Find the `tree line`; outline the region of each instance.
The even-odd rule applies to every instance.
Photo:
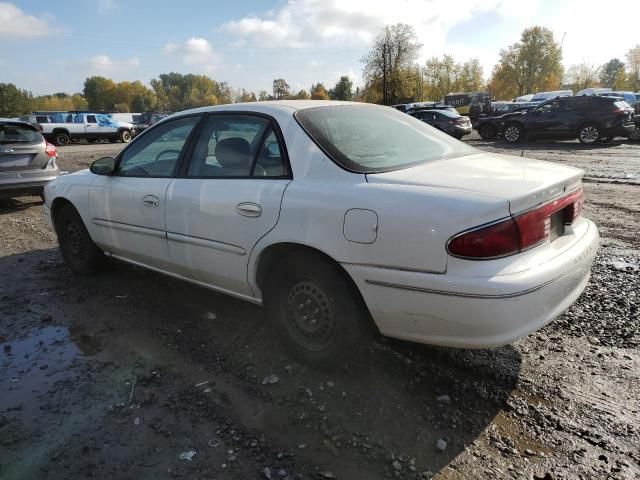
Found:
[[[117,82],[101,76],[92,76],[85,79],[83,91],[72,95],[65,93],[56,93],[52,95],[37,96],[12,84],[0,83],[0,117],[15,117],[35,111],[58,111],[85,110],[121,112],[166,111],[179,111],[202,106],[262,100],[289,99],[319,99],[354,100],[357,93],[353,88],[353,82],[346,76],[341,77],[334,87],[328,89],[321,83],[312,84],[308,91],[303,89],[294,93],[284,78],[274,79],[272,91],[261,91],[257,94],[243,89],[234,89],[226,82],[217,81],[204,75],[172,73],[162,74],[150,81],[150,88],[139,81],[127,81]]]
[[[85,79],[83,91],[74,94],[60,93],[38,96],[9,83],[0,83],[0,117],[14,117],[34,111],[88,110],[121,112],[164,111],[178,111],[207,105],[268,100],[295,99],[362,101],[387,105],[428,100],[441,101],[447,93],[458,92],[489,91],[494,99],[509,100],[522,95],[542,91],[565,89],[579,90],[590,87],[608,87],[618,90],[640,91],[640,44],[630,48],[625,57],[626,62],[615,57],[599,67],[585,62],[565,68],[562,63],[562,49],[550,30],[537,25],[523,30],[519,41],[500,50],[499,59],[486,83],[482,66],[476,57],[464,62],[458,62],[450,55],[430,58],[420,65],[418,61],[422,47],[412,26],[401,23],[384,27],[375,39],[370,50],[361,60],[363,67],[363,86],[355,88],[349,77],[343,75],[332,88],[320,83],[313,83],[308,90],[294,91],[284,78],[274,78],[271,91],[263,90],[256,93],[243,89],[235,89],[226,82],[215,80],[205,75],[172,73],[161,74],[147,85],[139,81],[127,81],[117,82],[101,76],[92,76]]]

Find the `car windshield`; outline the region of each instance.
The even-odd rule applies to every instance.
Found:
[[[42,139],[39,133],[26,125],[14,124],[9,123],[7,124],[0,124],[0,144],[18,144],[16,143],[33,144],[40,143]]]
[[[477,150],[464,144],[433,128],[421,121],[392,108],[368,105],[341,105],[310,108],[297,111],[295,117],[306,132],[333,160],[346,169],[360,173],[374,173],[401,169],[420,164],[447,158],[458,157],[477,153]]]

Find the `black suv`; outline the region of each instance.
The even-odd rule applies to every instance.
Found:
[[[506,114],[498,118],[504,140],[512,143],[526,139],[540,138],[545,139],[564,139],[577,138],[581,143],[592,144],[598,141],[607,142],[618,136],[629,137],[635,129],[634,116],[634,111],[628,104],[619,98],[596,96],[578,96],[574,97],[558,97],[522,111]]]

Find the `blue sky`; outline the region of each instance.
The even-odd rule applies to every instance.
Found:
[[[433,55],[452,54],[457,60],[479,57],[488,77],[501,49],[517,40],[522,29],[535,24],[551,27],[558,40],[565,36],[563,45],[565,66],[584,61],[596,65],[616,56],[623,59],[626,51],[640,41],[636,23],[640,15],[640,0],[616,1],[616,14],[606,21],[602,21],[602,10],[579,0],[530,0],[526,2],[503,0],[275,0],[228,1],[66,0],[52,1],[20,0],[0,3],[0,82],[11,82],[36,94],[80,91],[85,78],[90,75],[101,75],[118,80],[140,80],[147,82],[162,72],[204,73],[218,80],[227,80],[233,87],[253,90],[270,89],[273,78],[284,77],[294,89],[307,88],[318,80],[331,87],[341,75],[347,75],[360,84],[361,58],[382,26],[388,23],[405,22],[414,25],[423,45],[421,61]],[[624,29],[625,18],[636,19]]]

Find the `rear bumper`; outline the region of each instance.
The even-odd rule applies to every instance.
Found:
[[[630,123],[621,125],[610,128],[606,132],[607,136],[619,136],[626,137],[633,133],[636,127],[635,123]]]
[[[588,283],[591,265],[595,256],[599,240],[597,227],[586,219],[579,238],[572,242],[571,246],[555,257],[547,259],[542,263],[531,254],[528,269],[487,277],[449,273],[435,274],[366,266],[344,265],[358,286],[376,324],[383,335],[428,344],[467,348],[484,348],[504,345],[539,329],[557,317],[577,299]]]
[[[56,171],[56,175],[37,180],[6,182],[0,182],[0,198],[22,197],[28,195],[41,195],[45,185],[58,176]]]

